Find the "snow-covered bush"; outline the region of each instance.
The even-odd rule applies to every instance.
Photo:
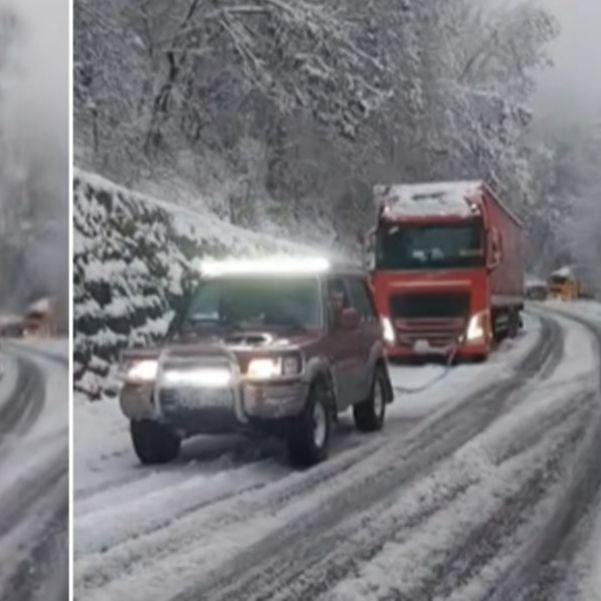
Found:
[[[307,247],[263,234],[254,233],[224,222],[211,213],[198,213],[133,192],[98,176],[77,170],[74,180],[74,318],[75,341],[74,352],[76,389],[92,396],[100,394],[103,388],[110,385],[110,369],[122,347],[144,345],[161,338],[166,332],[171,319],[185,297],[186,288],[194,281],[199,259],[207,257],[260,255],[270,253],[311,253]]]

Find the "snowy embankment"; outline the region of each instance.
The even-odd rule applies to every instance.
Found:
[[[194,280],[200,258],[209,257],[276,254],[315,254],[319,251],[283,239],[248,231],[225,222],[208,212],[201,213],[140,194],[119,186],[97,175],[77,170],[74,179],[74,376],[76,389],[90,397],[98,396],[111,385],[111,365],[122,347],[146,344],[163,336],[174,313],[180,305],[186,290]]]

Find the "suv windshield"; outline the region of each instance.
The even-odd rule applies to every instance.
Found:
[[[483,230],[481,220],[468,223],[437,225],[432,226],[394,225],[378,230],[376,247],[376,268],[384,270],[477,267],[485,265],[485,258]]]
[[[221,278],[202,282],[194,292],[179,326],[181,330],[195,329],[205,326],[219,326],[236,328],[285,327],[309,329],[322,327],[322,315],[318,278],[275,278],[263,277],[241,278]]]

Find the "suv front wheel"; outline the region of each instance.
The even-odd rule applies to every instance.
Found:
[[[167,463],[173,460],[178,456],[181,445],[181,440],[179,436],[166,426],[158,422],[151,420],[142,420],[140,421],[131,421],[130,430],[134,449],[141,463],[147,465]]]
[[[371,432],[381,430],[384,423],[387,398],[387,379],[385,371],[382,367],[377,367],[371,389],[370,396],[364,401],[353,406],[353,415],[357,429],[363,432]]]
[[[290,459],[296,465],[303,467],[308,467],[318,463],[327,457],[332,423],[332,417],[329,405],[329,396],[326,386],[321,382],[315,382],[311,388],[307,402],[302,413],[293,420],[288,434],[287,441]]]

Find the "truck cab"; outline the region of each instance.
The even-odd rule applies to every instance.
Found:
[[[519,326],[519,311],[522,305],[523,274],[519,256],[521,245],[519,222],[499,203],[482,182],[455,182],[451,183],[375,187],[375,197],[377,213],[376,226],[371,233],[368,253],[371,259],[372,284],[385,335],[388,356],[392,358],[407,358],[426,355],[452,355],[462,358],[487,358],[495,339],[516,333]]]

